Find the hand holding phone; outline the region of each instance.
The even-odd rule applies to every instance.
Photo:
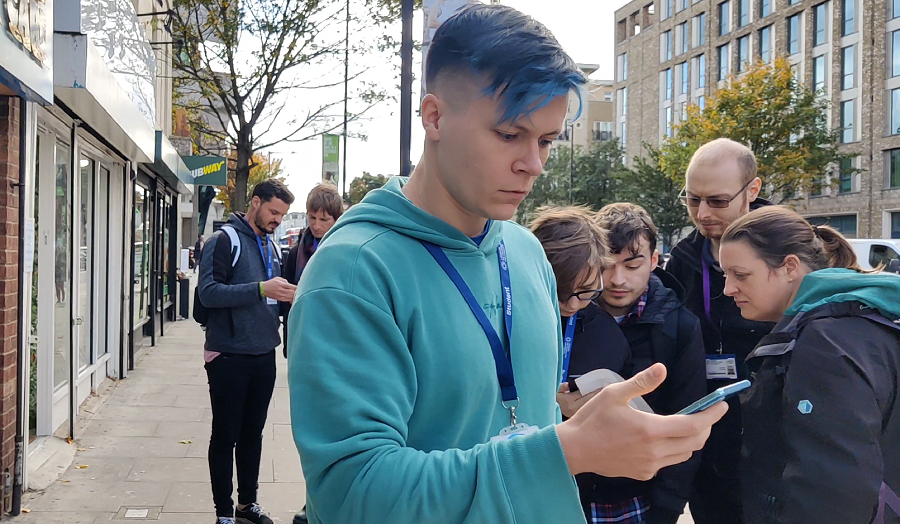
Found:
[[[751,383],[747,379],[739,382],[720,388],[688,406],[677,413],[679,415],[687,415],[696,413],[703,411],[716,404],[729,398],[750,387]]]

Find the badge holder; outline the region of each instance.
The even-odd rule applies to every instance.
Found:
[[[519,403],[517,399],[508,404],[504,401],[502,404],[504,408],[508,409],[510,413],[510,425],[502,429],[498,435],[491,438],[490,441],[493,442],[504,441],[523,436],[529,435],[538,431],[538,427],[521,423],[517,423],[516,410]]]

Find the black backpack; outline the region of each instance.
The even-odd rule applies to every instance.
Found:
[[[227,240],[229,244],[229,251],[232,256],[232,261],[230,265],[226,280],[230,280],[231,276],[231,272],[238,262],[241,252],[241,244],[236,230],[231,225],[223,225],[221,230],[225,235],[220,234],[217,243]],[[195,289],[193,300],[193,319],[198,323],[205,328],[208,323],[210,315],[210,310],[200,301],[199,284]],[[214,258],[215,253],[211,254]]]

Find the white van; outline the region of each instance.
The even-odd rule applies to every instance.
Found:
[[[872,269],[881,265],[886,269],[890,268],[892,259],[900,261],[900,239],[848,239],[849,244],[850,243],[857,255],[859,265],[864,269]]]

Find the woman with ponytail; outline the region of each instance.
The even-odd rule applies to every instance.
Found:
[[[732,224],[721,239],[720,260],[726,275],[725,294],[732,296],[746,319],[778,322],[747,359],[754,385],[741,399],[744,431],[741,464],[741,487],[745,523],[900,524],[900,500],[895,493],[900,487],[900,326],[894,323],[900,316],[900,276],[860,270],[850,244],[835,230],[826,226],[814,227],[792,210],[774,206],[753,211]]]

